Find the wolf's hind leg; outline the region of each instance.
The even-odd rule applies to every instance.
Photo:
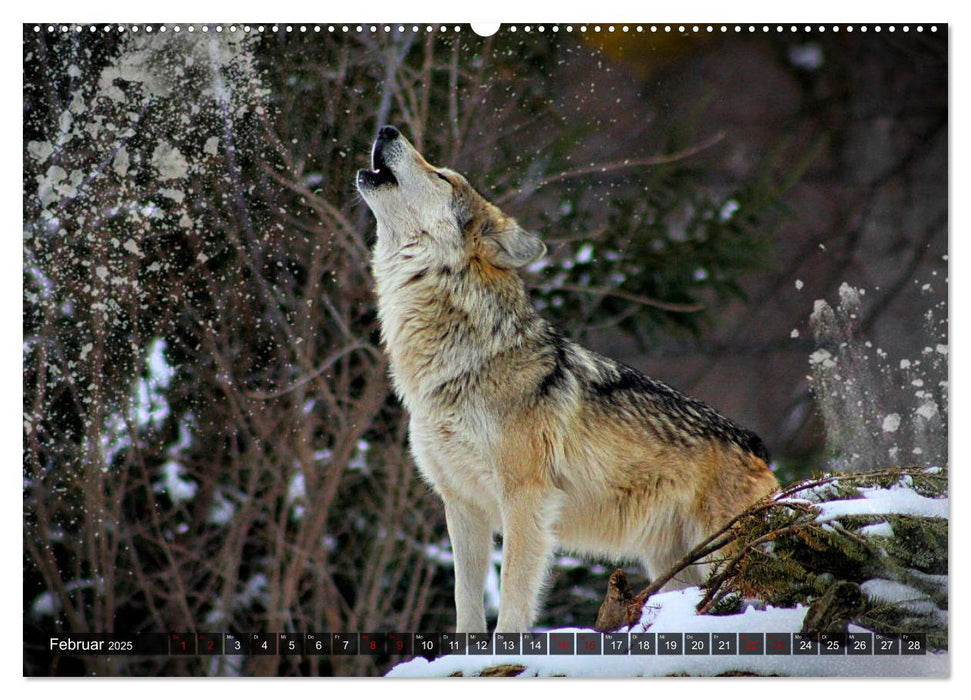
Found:
[[[483,599],[486,573],[489,566],[492,542],[492,531],[486,513],[476,505],[448,498],[444,503],[448,530],[454,558],[455,582],[456,632],[486,632],[486,623]]]
[[[693,533],[692,537],[685,537],[682,530],[682,536],[665,543],[668,546],[655,546],[650,548],[642,560],[643,565],[652,581],[667,574],[684,556],[690,552],[701,538]],[[662,588],[662,592],[684,589],[688,587],[701,585],[707,577],[711,566],[708,562],[711,558],[710,554],[702,561],[690,564],[674,575]]]
[[[708,569],[708,565],[692,564],[682,570],[663,586],[662,592],[674,590],[679,590],[693,586],[700,586],[704,581],[707,576]],[[671,562],[671,564],[656,575],[660,575],[666,572],[675,562]]]

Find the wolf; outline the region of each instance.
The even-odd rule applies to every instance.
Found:
[[[546,245],[476,191],[458,171],[431,165],[395,127],[383,126],[372,147],[370,168],[357,171],[356,186],[377,221],[377,236],[371,258],[381,332],[395,392],[408,411],[411,451],[422,475],[442,500],[454,557],[457,632],[485,632],[484,589],[494,533],[503,535],[497,632],[527,632],[534,624],[550,559],[555,549],[641,563],[649,576],[657,576],[739,512],[777,488],[765,446],[758,436],[725,418],[709,406],[633,369],[570,341],[533,309],[520,270],[545,255]],[[668,587],[700,583],[705,573],[703,567],[689,568]]]

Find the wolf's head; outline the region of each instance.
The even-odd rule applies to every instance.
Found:
[[[357,188],[376,217],[378,235],[377,254],[388,258],[406,250],[408,256],[435,260],[448,265],[470,261],[502,269],[519,268],[541,257],[546,251],[545,245],[534,235],[523,230],[517,223],[475,191],[463,176],[453,170],[431,166],[396,128],[386,126],[381,128],[372,150],[372,170],[360,170],[357,174]]]

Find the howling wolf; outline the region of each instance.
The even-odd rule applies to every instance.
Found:
[[[378,222],[373,264],[383,342],[389,355],[394,388],[410,414],[411,449],[422,474],[443,500],[454,556],[457,632],[486,632],[483,596],[493,534],[502,533],[501,600],[496,632],[528,631],[535,620],[547,567],[554,549],[642,562],[649,576],[657,576],[736,514],[777,488],[763,441],[707,406],[636,370],[570,342],[534,310],[518,270],[545,255],[545,244],[473,189],[460,173],[430,165],[395,127],[384,126],[373,146],[371,168],[357,172],[357,187]],[[701,582],[703,567],[688,567],[674,586]]]

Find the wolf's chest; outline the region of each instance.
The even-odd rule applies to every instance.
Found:
[[[481,417],[476,418],[473,411],[450,416],[439,416],[437,420],[427,416],[412,414],[410,437],[416,462],[424,477],[441,495],[456,495],[485,505],[494,501],[499,485],[492,456],[495,452],[494,441],[498,439],[494,422]]]

